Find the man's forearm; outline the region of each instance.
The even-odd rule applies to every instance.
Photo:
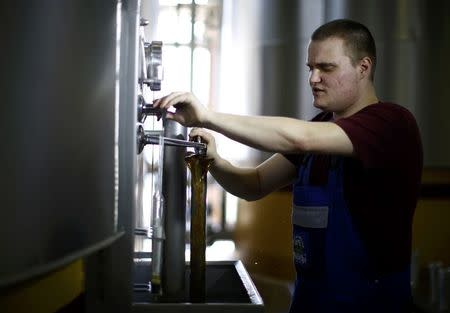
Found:
[[[350,139],[341,127],[332,122],[314,122],[284,117],[264,116],[244,116],[228,114],[210,111],[202,126],[218,132],[234,140],[257,149],[271,152],[284,153],[321,153],[345,155],[351,156],[354,155],[353,145]]]
[[[217,157],[210,167],[210,172],[219,184],[228,192],[238,197],[249,201],[261,198],[261,188],[257,170],[254,168],[244,168],[236,167],[226,160],[219,157]]]
[[[307,126],[306,122],[289,118],[281,117],[257,116],[243,116],[210,111],[208,117],[203,126],[223,134],[228,137],[243,144],[262,150],[266,151],[287,153],[292,152],[301,151],[302,147],[303,138],[306,138],[307,132]]]

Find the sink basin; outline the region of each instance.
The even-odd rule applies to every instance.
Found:
[[[134,313],[145,312],[163,312],[167,313],[174,312],[231,312],[235,313],[248,312],[264,312],[264,308],[263,301],[241,261],[215,261],[206,263],[206,299],[205,303],[189,303],[189,265],[186,265],[186,294],[184,300],[177,303],[169,302],[162,297],[157,299],[150,292],[134,291],[133,310]],[[150,263],[146,262],[135,263],[135,283],[145,283],[149,281],[151,268]]]

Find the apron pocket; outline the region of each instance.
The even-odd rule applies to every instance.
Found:
[[[294,200],[292,216],[293,228],[293,240],[294,262],[297,272],[302,275],[301,279],[308,279],[309,276],[317,278],[325,274],[325,252],[326,232],[328,225],[329,209],[328,202],[329,202],[327,193],[323,188],[298,186],[294,188]]]

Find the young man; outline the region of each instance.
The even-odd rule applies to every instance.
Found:
[[[350,20],[335,20],[321,26],[313,33],[308,49],[307,65],[310,71],[309,80],[314,99],[314,106],[324,111],[310,121],[270,116],[239,116],[211,111],[202,106],[192,94],[175,92],[158,100],[153,105],[165,109],[174,106],[177,111],[167,114],[167,118],[175,120],[186,126],[207,128],[221,133],[239,142],[262,150],[276,152],[273,156],[255,168],[237,168],[217,154],[213,136],[199,128],[194,128],[190,135],[202,137],[208,143],[208,156],[214,159],[210,172],[229,193],[248,200],[256,200],[288,184],[293,184],[293,229],[294,261],[297,273],[296,286],[290,312],[408,312],[411,306],[410,271],[412,221],[418,195],[422,168],[422,146],[415,118],[404,108],[378,99],[373,83],[376,61],[376,50],[373,37],[365,26]]]

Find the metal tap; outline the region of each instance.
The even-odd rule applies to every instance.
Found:
[[[202,139],[200,136],[196,136],[194,137],[192,142],[201,144],[202,145],[198,145],[194,146],[194,148],[195,154],[199,155],[206,156],[207,148],[206,144],[203,141],[202,143]]]
[[[164,145],[182,147],[187,147],[194,148],[196,154],[206,155],[207,148],[206,144],[201,142],[189,141],[178,139],[173,138],[163,137]],[[145,146],[145,145],[150,144],[159,144],[159,136],[154,134],[154,132],[150,131],[145,131],[142,125],[138,125],[137,134],[137,153],[140,154]]]
[[[145,120],[148,115],[152,115],[157,116],[158,120],[159,119],[164,115],[165,111],[158,108],[153,108],[153,104],[147,103],[142,95],[138,95],[137,114],[137,119],[140,123],[144,123]]]

